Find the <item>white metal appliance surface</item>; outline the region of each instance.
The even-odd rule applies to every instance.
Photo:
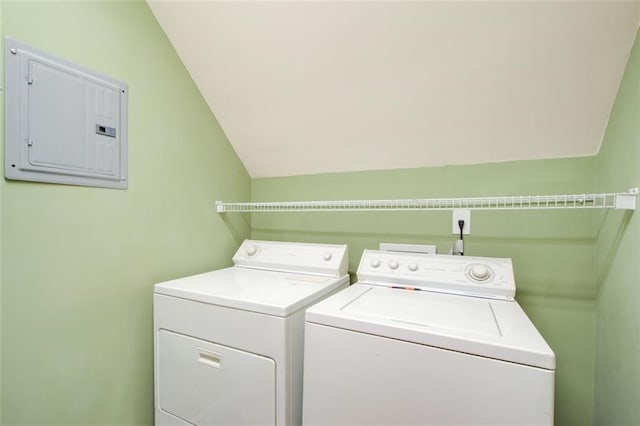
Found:
[[[310,308],[306,313],[303,423],[309,425],[353,424],[386,425],[430,424],[553,425],[555,355],[515,300],[515,283],[510,259],[407,254],[365,250],[358,269],[358,282]]]
[[[235,266],[158,284],[154,288],[154,341],[155,425],[256,425],[288,425],[301,423],[303,345],[304,341],[304,309],[348,284],[346,245],[308,244],[245,240],[233,258]]]

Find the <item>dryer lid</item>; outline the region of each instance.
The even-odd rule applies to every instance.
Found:
[[[498,300],[422,291],[414,291],[357,283],[307,310],[305,321],[395,339],[547,369],[555,369],[555,355],[516,301]]]
[[[154,293],[227,307],[278,316],[287,316],[327,295],[344,284],[348,283],[348,274],[339,278],[232,267],[156,284],[154,288]]]

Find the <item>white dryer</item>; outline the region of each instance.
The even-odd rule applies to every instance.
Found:
[[[410,254],[365,250],[358,269],[358,282],[310,308],[306,313],[303,421],[304,425],[479,425],[553,425],[555,355],[515,300],[515,283],[510,259]]]
[[[154,341],[155,423],[181,425],[241,425],[245,424],[284,425],[301,423],[302,373],[305,309],[333,292],[348,285],[347,245],[306,244],[246,240],[232,259],[235,266],[158,284],[154,288]]]

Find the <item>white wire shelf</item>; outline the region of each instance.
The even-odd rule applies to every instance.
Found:
[[[460,198],[406,199],[376,200],[300,201],[270,202],[228,203],[216,200],[216,208],[218,213],[267,212],[308,212],[331,211],[401,211],[465,209],[476,210],[534,210],[557,209],[604,209],[635,210],[639,188],[631,188],[628,192],[618,193],[606,193],[555,195],[509,196]]]

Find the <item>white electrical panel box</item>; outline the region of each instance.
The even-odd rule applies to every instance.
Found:
[[[127,106],[128,88],[125,83],[97,73],[55,57],[8,37],[5,40],[5,177],[9,179],[124,189],[128,188],[127,157]]]

